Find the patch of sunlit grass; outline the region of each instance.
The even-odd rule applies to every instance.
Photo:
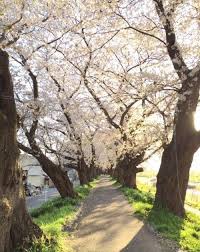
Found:
[[[63,231],[63,227],[68,224],[72,222],[76,217],[81,202],[86,198],[89,193],[91,189],[95,187],[97,180],[95,180],[88,185],[82,186],[76,188],[76,192],[78,193],[77,197],[73,199],[69,198],[63,199],[59,197],[43,204],[40,208],[32,210],[31,214],[35,223],[42,229],[47,239],[43,238],[39,240],[35,240],[34,245],[29,249],[25,251],[27,252],[71,252],[72,250],[70,243],[66,242],[66,240],[69,235],[68,233]]]

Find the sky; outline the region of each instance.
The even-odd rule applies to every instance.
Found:
[[[144,168],[151,169],[158,171],[160,166],[161,159],[161,155],[160,154],[156,154],[154,155],[147,161],[143,164]],[[200,173],[200,149],[195,153],[193,161],[191,168],[191,170],[199,171]]]
[[[144,168],[156,170],[157,171],[159,169],[161,161],[161,154],[155,154],[148,160],[143,164],[144,166]],[[191,170],[200,171],[200,148],[195,154],[194,156],[193,163],[192,162]],[[195,112],[194,118],[195,126],[196,130],[200,131],[200,105],[197,109],[196,114]]]

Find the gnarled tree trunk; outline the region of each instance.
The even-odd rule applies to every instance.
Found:
[[[26,209],[21,175],[22,173],[18,163],[19,152],[16,139],[16,110],[13,91],[13,86],[9,70],[8,54],[0,49],[0,252],[12,252],[19,246],[31,241],[34,237],[40,237],[42,234],[41,230],[33,223]]]
[[[177,106],[177,113],[175,116],[175,127],[172,140],[168,146],[165,149],[163,153],[162,160],[159,172],[157,176],[157,190],[155,200],[155,206],[159,205],[168,209],[175,214],[183,217],[185,212],[184,207],[185,198],[188,184],[190,168],[192,163],[194,154],[198,149],[200,145],[200,132],[195,131],[194,125],[193,110],[195,112],[198,101],[199,91],[199,87],[196,86],[190,93],[186,100],[179,100]]]
[[[173,8],[171,10],[167,9],[163,0],[154,0],[156,10],[164,29],[166,38],[166,48],[172,64],[181,84],[179,91],[179,95],[174,118],[174,130],[172,139],[170,143],[165,149],[163,153],[161,165],[157,178],[157,190],[155,200],[155,206],[160,205],[168,209],[175,214],[179,216],[184,216],[184,203],[188,182],[190,169],[194,154],[200,146],[200,132],[197,132],[194,127],[194,121],[193,114],[196,110],[199,98],[200,78],[200,65],[198,65],[192,69],[189,69],[185,61],[181,50],[181,46],[178,45],[172,17],[174,13]]]

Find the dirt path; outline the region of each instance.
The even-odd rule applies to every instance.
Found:
[[[83,206],[83,212],[79,222],[73,243],[74,244],[74,250],[78,252],[150,252],[170,252],[175,250],[173,250],[160,243],[157,237],[146,225],[133,216],[133,210],[119,190],[111,184],[114,184],[105,176],[100,179],[96,188],[89,196]]]

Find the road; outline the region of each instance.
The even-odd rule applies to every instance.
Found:
[[[59,196],[59,194],[56,188],[48,188],[46,192],[45,193],[45,189],[42,193],[42,194],[34,196],[28,197],[26,197],[26,203],[29,210],[31,209],[40,207],[44,202]]]

